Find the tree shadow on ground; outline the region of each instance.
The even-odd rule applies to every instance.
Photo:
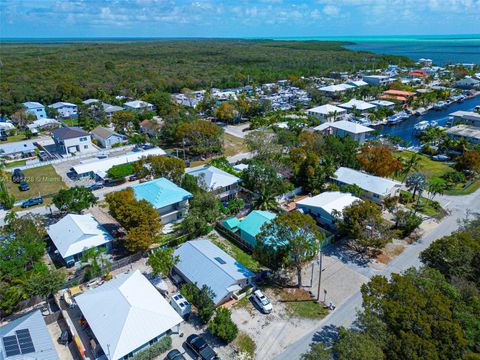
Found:
[[[367,256],[354,250],[348,246],[348,243],[345,239],[340,241],[329,245],[323,248],[323,252],[325,256],[335,257],[345,264],[351,264],[362,267],[367,267],[371,259]]]
[[[312,338],[312,342],[315,343],[321,342],[327,345],[327,346],[331,346],[335,343],[339,336],[338,332],[339,328],[337,326],[330,324],[331,325],[324,326],[321,330],[316,332],[313,336]]]

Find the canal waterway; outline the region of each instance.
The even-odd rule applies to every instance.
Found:
[[[392,135],[397,136],[405,140],[409,143],[409,146],[416,146],[420,145],[419,139],[415,135],[414,125],[422,121],[436,121],[439,126],[446,126],[446,122],[450,119],[448,115],[456,111],[473,111],[474,107],[480,104],[480,96],[476,96],[476,97],[468,99],[461,103],[454,103],[442,110],[438,111],[432,109],[432,110],[421,116],[412,116],[400,123],[393,125],[383,125],[376,127],[379,132],[386,135]]]

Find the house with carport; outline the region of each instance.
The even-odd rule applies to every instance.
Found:
[[[167,335],[178,334],[183,320],[181,316],[177,313],[155,287],[139,270],[128,273],[122,273],[117,277],[95,288],[90,289],[84,293],[75,297],[75,301],[78,306],[87,325],[94,337],[95,342],[99,344],[107,360],[125,360],[146,349]]]
[[[185,281],[189,283],[194,283],[199,288],[205,285],[211,288],[215,295],[213,300],[215,305],[219,305],[229,300],[234,298],[234,295],[253,282],[255,274],[214,244],[208,240],[192,240],[185,243],[175,250],[174,256],[178,256],[179,262],[174,265],[174,272],[179,275]]]
[[[356,185],[362,189],[363,192],[360,198],[365,199],[381,204],[385,198],[399,196],[402,184],[398,181],[376,176],[357,170],[345,167],[340,167],[334,174],[331,180],[341,187],[348,185]]]

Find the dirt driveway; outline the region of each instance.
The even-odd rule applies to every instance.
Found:
[[[273,289],[265,289],[264,291],[274,307],[274,311],[267,315],[263,314],[250,302],[243,300],[231,307],[232,318],[241,331],[249,335],[256,343],[255,359],[262,360],[272,359],[290,345],[317,327],[320,320],[315,320],[304,318],[293,317],[286,307],[286,303],[281,301]],[[326,299],[327,304],[331,301],[337,305],[346,300],[357,291],[362,284],[368,281],[366,277],[349,268],[337,259],[324,255],[322,265],[321,301],[324,301],[324,290],[327,290]],[[316,260],[304,267],[302,284],[304,289],[316,295],[318,284],[319,265]],[[313,262],[313,282],[312,280],[312,264]]]

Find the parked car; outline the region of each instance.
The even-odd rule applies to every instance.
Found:
[[[116,186],[125,183],[125,179],[105,179],[103,183],[104,186]]]
[[[132,175],[128,177],[128,181],[130,182],[138,180],[138,177],[136,175]]]
[[[213,360],[217,359],[217,355],[207,342],[200,336],[195,334],[191,334],[193,335],[188,336],[186,341],[186,345],[190,347],[197,357],[202,360]]]
[[[40,195],[39,197],[33,197],[23,202],[21,205],[22,208],[26,208],[37,205],[42,204],[43,204],[43,199]]]
[[[98,182],[96,183],[89,186],[88,185],[88,189],[90,189],[92,191],[98,190],[104,188],[104,185],[102,183]]]
[[[46,152],[44,151],[39,151],[38,156],[41,161],[48,161],[50,158]]]
[[[59,338],[58,339],[58,343],[62,345],[68,345],[72,340],[72,335],[69,330],[63,330]]]
[[[19,169],[14,169],[13,173],[11,177],[12,182],[16,183],[20,183],[20,182],[24,181],[25,177],[24,173]]]
[[[442,154],[438,154],[440,155],[436,155],[432,157],[434,160],[441,161],[446,161],[450,160],[450,157],[448,155]]]
[[[252,296],[253,300],[259,306],[263,313],[267,314],[272,312],[273,308],[272,305],[268,299],[261,291],[262,290],[255,290]]]
[[[22,191],[26,191],[30,190],[30,188],[27,182],[25,181],[21,181],[19,185],[19,190]]]
[[[0,135],[0,140],[3,141],[7,141],[8,139],[8,135],[7,137],[6,133],[2,132]]]
[[[167,355],[165,359],[168,360],[186,360],[186,359],[179,350],[175,349],[172,349]]]

